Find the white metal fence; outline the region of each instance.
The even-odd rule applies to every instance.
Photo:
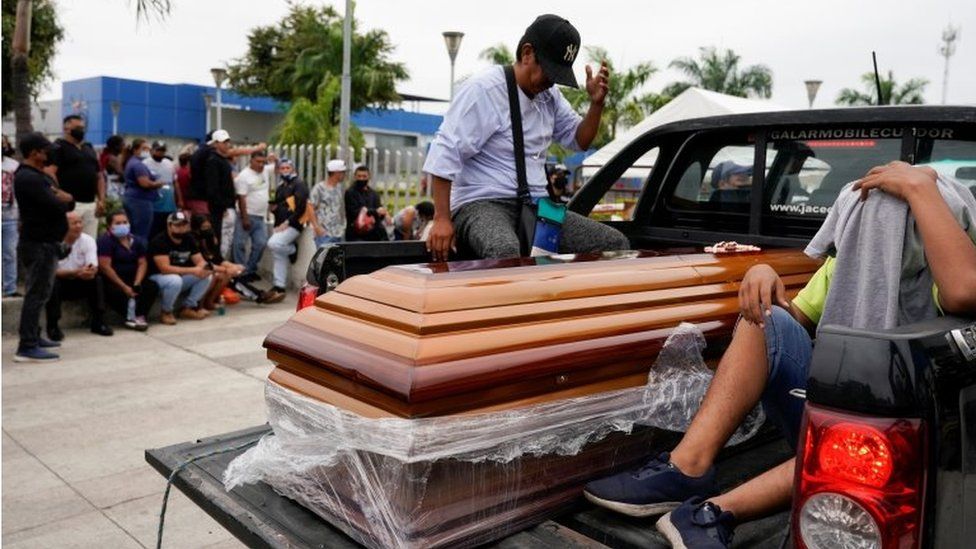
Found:
[[[338,158],[344,159],[349,168],[348,177],[352,179],[354,166],[365,165],[371,170],[370,186],[380,194],[382,201],[393,213],[408,205],[413,205],[421,201],[430,199],[430,186],[422,170],[425,157],[424,149],[418,148],[388,149],[367,148],[342,150],[338,147],[315,145],[270,145],[269,150],[281,157],[287,157],[293,161],[299,175],[311,188],[314,184],[327,178],[326,164],[330,160]]]

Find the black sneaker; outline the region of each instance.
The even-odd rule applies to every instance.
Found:
[[[642,517],[663,514],[676,508],[684,501],[695,496],[708,497],[717,492],[713,466],[701,477],[692,477],[684,474],[669,461],[669,453],[665,452],[659,455],[637,470],[624,472],[588,483],[584,490],[585,497],[595,504],[629,516]]]
[[[38,338],[38,347],[43,348],[57,348],[61,346],[60,342],[48,340],[42,337]],[[61,339],[64,337],[62,332]]]
[[[17,350],[13,358],[14,362],[52,362],[60,360],[60,356],[47,350],[39,347],[22,348]]]
[[[658,531],[668,539],[674,549],[726,549],[731,547],[735,521],[733,514],[722,510],[719,506],[696,497],[682,503],[679,507],[660,518],[655,525]]]
[[[51,341],[58,342],[63,341],[65,336],[62,330],[56,325],[47,328],[47,334]]]
[[[100,323],[93,323],[91,326],[90,331],[95,334],[103,336],[112,336],[114,333],[113,329],[104,323],[102,322]]]

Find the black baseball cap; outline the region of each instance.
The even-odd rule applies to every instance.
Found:
[[[190,221],[185,213],[182,211],[177,210],[169,214],[167,218],[167,223],[173,225],[181,225],[186,224]]]
[[[575,88],[579,88],[572,66],[579,52],[581,40],[578,30],[567,20],[559,16],[551,14],[546,14],[538,17],[526,30],[520,43],[530,43],[533,47],[538,61],[541,66],[546,77],[554,83]]]
[[[36,150],[47,150],[52,147],[52,143],[40,132],[32,132],[20,137],[18,146],[24,159],[28,158],[31,153]]]

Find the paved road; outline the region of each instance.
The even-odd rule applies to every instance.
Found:
[[[2,341],[2,541],[3,547],[101,547],[124,548],[153,547],[165,481],[144,462],[143,450],[264,423],[263,384],[270,367],[260,345],[266,333],[293,314],[292,296],[274,307],[243,303],[228,309],[228,315],[200,321],[181,321],[176,327],[154,325],[144,334],[119,329],[110,339],[93,335],[82,329],[69,330],[61,351],[62,361],[52,364],[16,364],[11,361],[17,338],[4,334]],[[167,514],[164,547],[242,547],[230,534],[174,489]]]

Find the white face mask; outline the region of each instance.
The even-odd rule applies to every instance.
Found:
[[[139,158],[144,160],[150,158],[150,153],[148,150],[144,150],[139,153]]]

